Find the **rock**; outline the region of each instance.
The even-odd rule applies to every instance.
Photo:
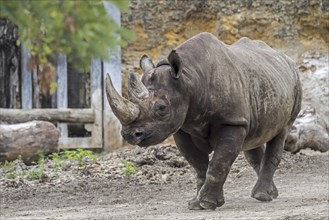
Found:
[[[285,145],[285,150],[296,153],[303,149],[309,148],[316,151],[325,152],[329,150],[329,127],[325,120],[317,115],[315,109],[308,106],[307,108],[300,112],[287,138]]]

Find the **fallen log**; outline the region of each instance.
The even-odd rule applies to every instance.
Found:
[[[30,164],[34,161],[37,161],[39,156],[38,155],[41,150],[45,155],[59,151],[58,142],[60,133],[56,127],[52,123],[43,121],[31,121],[31,122],[16,124],[7,125],[5,124],[0,124],[0,162],[8,161],[12,161],[20,157],[26,164]]]
[[[71,109],[67,108],[63,109],[14,109],[0,108],[0,121],[4,121],[12,123],[20,123],[35,120],[40,120],[56,122],[66,122],[93,123],[95,119],[94,113],[92,109]]]
[[[299,113],[289,133],[285,143],[284,149],[291,152],[296,153],[303,149],[309,148],[316,151],[325,152],[329,150],[329,127],[325,120],[316,114],[315,108],[307,107]]]

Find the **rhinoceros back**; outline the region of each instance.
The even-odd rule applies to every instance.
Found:
[[[301,99],[301,89],[297,69],[295,63],[283,53],[275,51],[262,41],[252,40],[243,37],[241,40],[229,47],[236,61],[237,68],[242,72],[249,94],[250,117],[249,134],[246,141],[246,147],[261,144],[264,140],[268,141],[285,127],[293,123],[300,109]]]

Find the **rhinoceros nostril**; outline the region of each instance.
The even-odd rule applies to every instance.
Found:
[[[145,136],[145,132],[141,131],[140,129],[133,131],[132,130],[132,129],[128,130],[125,130],[121,132],[123,138],[131,144],[137,144],[144,140]]]
[[[140,138],[145,134],[142,132],[136,132],[135,135],[135,137]]]

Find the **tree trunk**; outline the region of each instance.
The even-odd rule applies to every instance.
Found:
[[[34,161],[38,161],[38,154],[40,151],[45,155],[60,151],[59,150],[58,143],[59,136],[59,132],[55,126],[52,123],[43,121],[33,121],[25,123],[8,125],[0,124],[0,162],[8,161],[12,161],[20,157],[26,164],[30,164]]]

